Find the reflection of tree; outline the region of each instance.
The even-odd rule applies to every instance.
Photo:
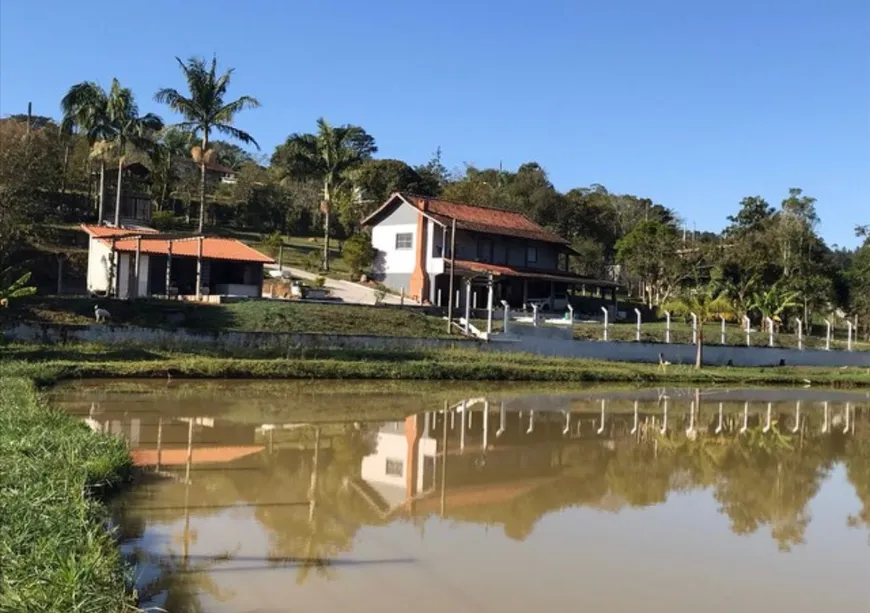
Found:
[[[865,526],[870,532],[870,440],[864,439],[853,440],[847,448],[848,452],[845,461],[848,479],[854,487],[857,496],[861,502],[862,508],[858,514],[849,517],[848,524],[853,527]]]

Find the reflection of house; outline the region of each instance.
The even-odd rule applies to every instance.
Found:
[[[163,233],[148,228],[93,226],[83,224],[82,229],[89,235],[88,290],[94,293],[104,293],[123,298],[182,295],[197,296],[206,295],[258,297],[262,295],[263,264],[274,262],[271,258],[236,240],[222,238]]]
[[[372,244],[378,252],[374,275],[395,291],[402,289],[413,299],[447,305],[451,261],[455,266],[455,290],[461,294],[459,304],[464,303],[466,291],[464,281],[471,283],[473,301],[482,308],[487,304],[487,279],[493,279],[494,301],[506,300],[513,308],[538,299],[553,308],[564,307],[569,288],[582,285],[609,289],[615,294],[616,283],[582,278],[570,272],[569,259],[578,255],[565,239],[535,223],[519,212],[469,205],[397,193],[361,223],[372,228]],[[451,233],[455,222],[455,262],[450,255]]]

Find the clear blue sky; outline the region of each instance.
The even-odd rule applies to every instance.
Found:
[[[559,190],[599,182],[613,191],[639,194],[671,207],[698,229],[720,230],[743,196],[760,194],[777,206],[792,185],[818,198],[822,233],[830,244],[857,245],[852,229],[857,222],[870,223],[870,0],[574,0],[537,2],[454,0],[421,3],[398,0],[151,1],[147,3],[53,0],[0,0],[0,115],[23,112],[31,100],[36,114],[57,115],[59,98],[72,83],[93,79],[107,86],[115,76],[136,92],[141,109],[170,115],[150,98],[158,87],[184,85],[173,56],[218,55],[221,64],[237,69],[230,93],[256,95],[263,107],[239,115],[238,126],[253,133],[267,154],[291,132],[312,130],[316,118],[361,125],[376,137],[382,155],[422,164],[439,145],[449,168],[460,168],[464,162],[512,169],[526,161],[539,161]]]

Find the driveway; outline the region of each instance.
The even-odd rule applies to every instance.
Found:
[[[346,281],[327,278],[325,287],[329,289],[334,297],[338,298],[344,302],[362,304],[375,304],[375,290],[370,287],[360,284]],[[300,269],[284,266],[283,270],[288,272],[295,278],[313,282],[319,275]],[[384,297],[384,304],[400,304],[400,297],[389,293]],[[418,304],[406,297],[405,304]],[[278,266],[267,266],[267,269],[276,269]]]

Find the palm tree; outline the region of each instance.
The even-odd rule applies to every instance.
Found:
[[[801,295],[797,292],[783,290],[779,283],[774,283],[770,288],[764,291],[757,292],[753,294],[748,308],[758,311],[764,320],[769,319],[775,323],[781,323],[784,312],[791,308],[799,306],[798,300]]]
[[[195,144],[195,138],[192,133],[181,130],[173,126],[164,129],[159,136],[158,142],[152,151],[151,160],[155,167],[159,169],[159,173],[162,177],[162,181],[160,197],[160,207],[164,206],[172,190],[172,184],[177,178],[174,168],[176,161],[185,158]]]
[[[100,167],[100,180],[98,214],[98,223],[102,223],[105,195],[105,171],[106,163],[105,156],[96,154],[103,150],[104,146],[96,147],[97,143],[104,143],[112,139],[115,133],[109,118],[109,98],[105,90],[95,83],[91,82],[83,82],[72,86],[62,100],[61,105],[63,116],[61,127],[63,134],[76,129],[85,136],[94,156],[99,159]]]
[[[123,167],[129,147],[145,150],[150,150],[154,144],[154,133],[163,128],[163,122],[157,115],[150,113],[140,116],[131,89],[121,87],[118,80],[114,78],[108,99],[108,112],[109,120],[114,131],[114,136],[113,140],[118,154],[118,171],[114,223],[116,227],[120,226],[120,215],[122,196]]]
[[[688,315],[693,314],[697,317],[696,354],[695,369],[701,369],[703,364],[703,352],[704,324],[720,316],[730,317],[732,313],[732,307],[724,291],[715,289],[710,285],[694,288],[685,292],[677,299],[664,306],[665,310],[671,311],[679,315]]]
[[[324,270],[329,270],[330,213],[338,191],[349,186],[348,172],[355,168],[377,151],[374,139],[360,127],[351,125],[331,126],[323,117],[317,120],[317,134],[292,134],[283,145],[279,146],[273,157],[272,163],[281,168],[286,177],[301,180],[316,180],[322,184],[323,198],[321,209],[324,216],[324,242],[322,264]]]
[[[243,96],[232,102],[225,103],[224,99],[234,69],[229,69],[221,75],[217,75],[216,56],[212,60],[209,68],[203,59],[191,58],[186,63],[176,57],[186,79],[190,94],[187,98],[173,88],[162,88],[154,95],[157,102],[164,103],[184,117],[185,121],[178,124],[182,129],[201,136],[201,146],[191,151],[194,160],[199,163],[201,172],[199,232],[203,231],[205,213],[206,165],[210,162],[209,151],[209,137],[214,130],[247,144],[252,144],[259,149],[259,145],[251,135],[234,127],[232,123],[236,114],[245,109],[258,107],[259,103],[254,97]]]

